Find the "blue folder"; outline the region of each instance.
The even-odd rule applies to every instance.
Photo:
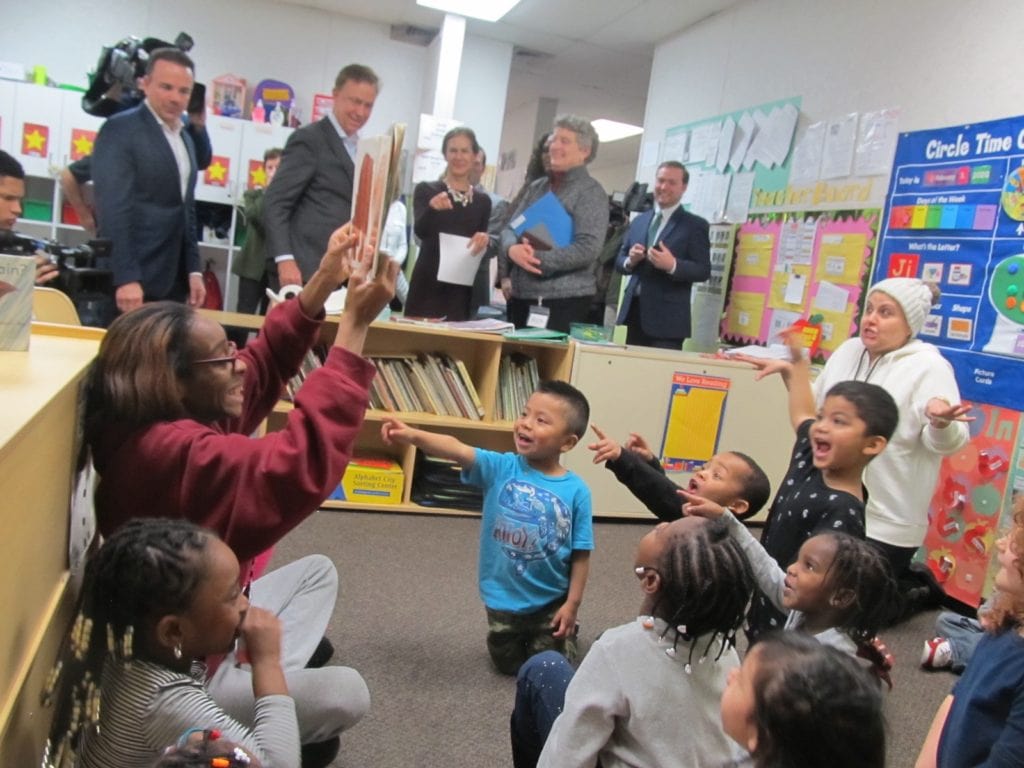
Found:
[[[509,224],[518,237],[526,239],[537,250],[548,250],[567,247],[572,241],[574,232],[573,220],[555,194],[549,191],[531,205]]]

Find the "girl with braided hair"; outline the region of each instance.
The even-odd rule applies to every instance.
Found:
[[[753,578],[745,556],[722,522],[690,517],[660,524],[639,541],[634,570],[643,594],[639,618],[601,634],[575,673],[563,656],[549,651],[531,657],[520,669],[511,726],[513,761],[516,766],[594,766],[597,761],[605,768],[669,766],[727,766],[743,755],[722,731],[718,705],[730,670],[739,666],[734,641],[752,592]]]
[[[785,569],[781,568],[740,520],[725,507],[694,494],[687,494],[686,514],[724,520],[729,532],[741,546],[752,568],[758,588],[778,610],[788,612],[783,628],[804,630],[823,644],[830,645],[843,652],[866,659],[877,676],[891,687],[889,675],[893,660],[884,645],[875,636],[886,625],[896,598],[897,585],[885,554],[873,544],[841,531],[829,531],[812,536],[802,544],[794,561]]]
[[[300,767],[300,740],[294,700],[290,697],[282,665],[281,622],[270,612],[251,606],[241,587],[239,564],[231,549],[210,532],[184,520],[152,519],[130,521],[109,537],[87,564],[81,609],[72,628],[69,651],[52,676],[46,692],[51,697],[60,690],[51,750],[52,766],[65,766],[73,754],[81,768],[147,768],[185,731],[196,726],[215,729],[267,765]],[[231,716],[209,695],[204,682],[204,657],[231,651],[240,640],[252,671],[253,718],[244,722]]]

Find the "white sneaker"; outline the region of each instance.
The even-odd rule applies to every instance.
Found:
[[[948,640],[941,637],[937,637],[925,641],[921,658],[921,667],[928,669],[943,669],[951,667],[952,663],[952,649]]]

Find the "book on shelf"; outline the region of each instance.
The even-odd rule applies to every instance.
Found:
[[[461,467],[456,463],[418,452],[411,493],[411,501],[421,505],[431,507],[443,507],[477,511],[481,510],[483,502],[483,491],[476,486],[466,485],[461,482]]]
[[[444,375],[440,361],[436,355],[423,355],[424,368],[428,376],[429,380],[441,403],[445,414],[456,417],[461,415],[456,399],[450,390]]]
[[[540,380],[539,371],[536,359],[522,353],[510,353],[502,356],[499,366],[499,379],[498,383],[500,408],[498,416],[500,420],[512,421],[516,419],[530,396],[535,390]]]

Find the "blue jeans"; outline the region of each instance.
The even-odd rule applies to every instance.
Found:
[[[959,675],[963,672],[984,632],[978,620],[952,612],[942,612],[936,619],[936,635],[948,639],[951,649],[951,671]]]
[[[517,677],[517,687],[515,703],[510,724],[513,762],[514,768],[535,768],[553,724],[563,709],[566,690],[575,671],[564,656],[554,651],[545,651],[532,656],[520,667]]]

